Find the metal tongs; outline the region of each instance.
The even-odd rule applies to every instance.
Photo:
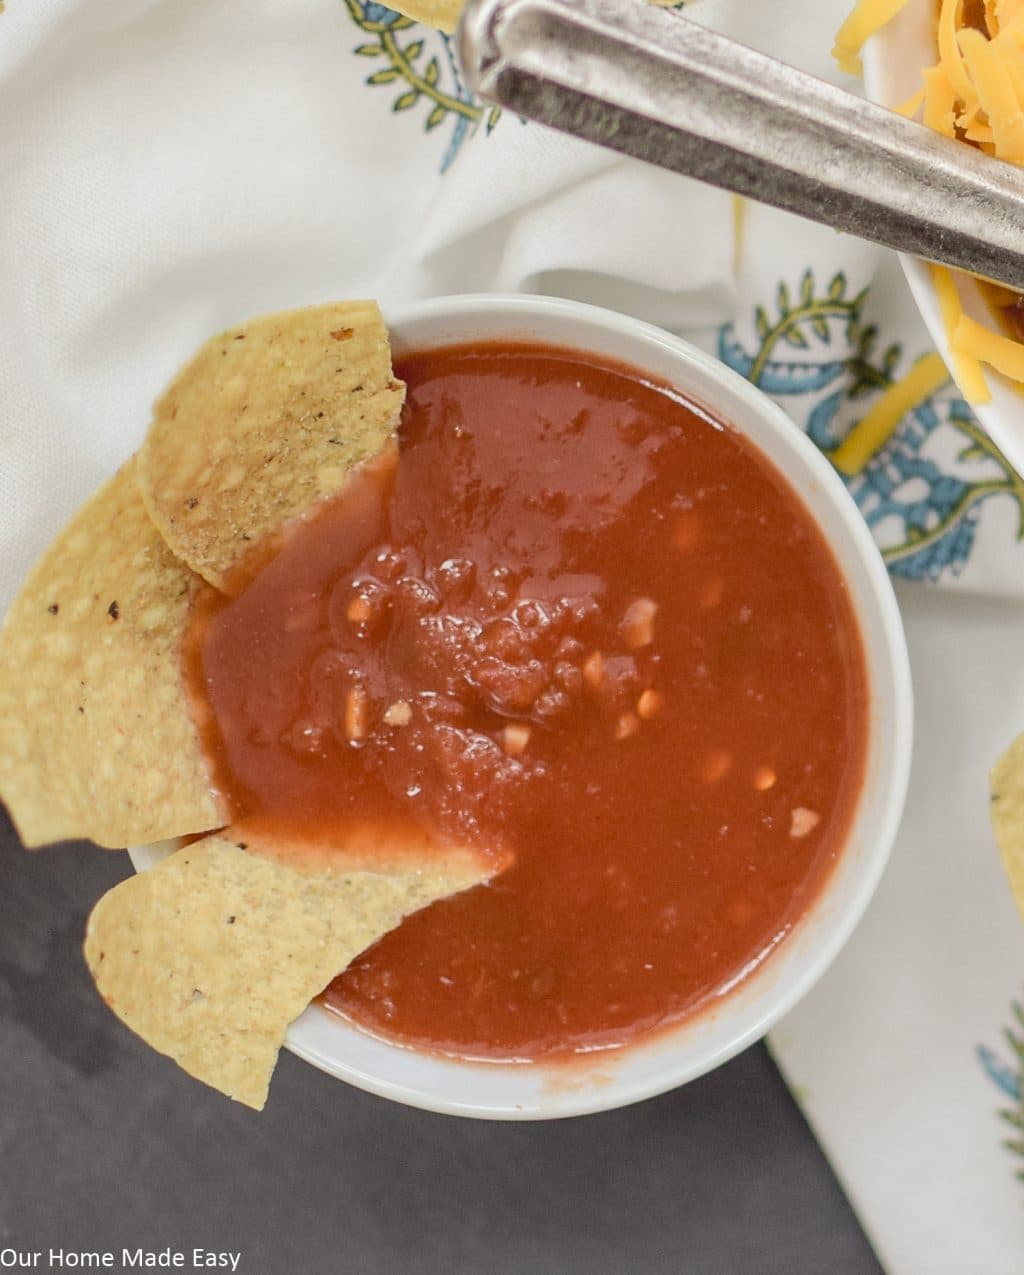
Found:
[[[457,34],[459,55],[466,82],[484,98],[570,134],[898,250],[1024,290],[1024,171],[998,161],[704,28],[674,11],[655,8],[638,0],[467,0]]]

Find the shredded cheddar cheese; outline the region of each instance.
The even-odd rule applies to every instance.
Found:
[[[944,267],[932,266],[931,273],[948,342],[952,351],[952,373],[963,398],[970,404],[982,404],[990,401],[991,393],[977,356],[955,347],[955,337],[963,311],[957,287],[950,271]]]
[[[995,333],[966,314],[962,314],[954,331],[952,343],[956,351],[972,357],[989,365],[1013,380],[1024,382],[1024,345],[1008,337]]]
[[[1024,13],[1024,0],[986,0],[986,14],[994,10],[999,29],[1010,25],[1017,21]]]
[[[893,108],[896,113],[908,117],[914,117],[923,104],[926,96],[926,89],[922,88],[912,95],[902,103]]]
[[[983,124],[976,123],[964,129],[965,136],[971,141],[978,143],[981,147],[994,149],[994,133],[990,126]]]
[[[733,194],[732,199],[733,221],[733,270],[734,274],[738,273],[742,264],[746,222],[746,207],[744,197]]]
[[[837,34],[832,54],[842,70],[850,74],[860,75],[862,71],[860,53],[868,38],[894,18],[906,4],[908,0],[857,0],[856,4]]]
[[[966,65],[977,88],[979,101],[991,125],[996,153],[999,157],[1017,163],[1024,163],[1024,115],[1015,89],[1011,63],[1007,60],[1003,37],[989,41],[979,30],[967,29],[959,32],[958,41]]]
[[[939,354],[933,353],[922,357],[907,375],[889,387],[864,417],[853,428],[831,457],[834,467],[847,476],[859,473],[867,463],[885,444],[908,412],[926,400],[950,378],[947,369]]]
[[[956,111],[956,99],[948,73],[943,66],[939,65],[925,71],[923,75],[925,86],[925,99],[923,121],[927,127],[951,137],[955,137]]]
[[[919,111],[923,125],[1002,160],[1024,167],[1024,0],[984,0],[969,6],[964,0],[938,0],[936,30],[937,62],[922,72],[922,89],[894,109],[911,117]],[[932,266],[932,278],[948,342],[950,369],[962,396],[973,405],[991,401],[991,392],[982,363],[1014,381],[1024,393],[1024,343],[989,327],[964,314],[956,282],[949,270]],[[895,16],[903,6],[898,0],[859,0],[838,34],[834,53],[843,68],[851,70],[865,41]],[[872,451],[895,425],[892,415],[906,399],[902,382],[886,393],[875,408],[852,432],[833,458],[840,469]],[[928,377],[919,363],[907,380]]]
[[[977,104],[977,93],[966,66],[957,38],[962,16],[963,0],[942,0],[938,25],[938,44],[941,63],[946,71],[954,91],[966,110],[972,110]]]

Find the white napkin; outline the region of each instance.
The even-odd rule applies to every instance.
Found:
[[[187,6],[172,0],[9,0],[0,17],[0,403],[0,606],[6,606],[28,567],[63,521],[141,441],[152,399],[183,359],[210,333],[255,313],[337,297],[375,296],[386,302],[447,292],[532,289],[598,301],[687,333],[773,394],[822,447],[832,447],[929,345],[891,258],[868,246],[749,204],[737,226],[737,204],[728,196],[502,115],[496,122],[461,86],[449,41],[365,0],[211,0]],[[851,1050],[884,1047],[898,1013],[878,1023],[848,991],[861,973],[910,964],[922,978],[937,932],[909,952],[897,926],[875,926],[871,951],[855,946],[791,1029],[801,1048],[780,1049],[794,1086],[812,1085],[814,1123],[893,1270],[963,1271],[942,1261],[942,1238],[966,1206],[961,1181],[989,1182],[1004,1211],[1012,1167],[987,1116],[948,1164],[937,1148],[927,1194],[901,1183],[910,1206],[896,1220],[864,1183],[872,1159],[892,1157],[894,1140],[922,1135],[938,1108],[969,1112],[962,1074],[944,1070],[922,1105],[915,1075],[886,1073],[886,1093],[847,1118],[820,1006],[841,995]],[[1024,573],[1018,481],[993,450],[965,433],[963,407],[948,384],[914,411],[850,484],[895,574],[983,591],[1021,594]],[[838,82],[827,53],[849,0],[702,0],[687,15]],[[984,794],[974,786],[967,799],[987,871],[957,879],[958,902],[978,928],[1006,899],[984,827]],[[988,1031],[951,1003],[943,1026],[964,1058],[979,1035],[997,1042],[1006,998],[1006,970],[974,964],[987,992]],[[1016,726],[1009,710],[995,735],[967,729],[978,709],[966,694],[951,703],[949,726],[991,752]],[[887,884],[915,914],[936,906],[927,877],[894,873]],[[894,981],[889,995],[916,998],[919,980]],[[914,799],[941,811],[944,792],[919,789]],[[906,1242],[886,1241],[898,1220]]]
[[[887,873],[862,924],[825,978],[771,1036],[771,1050],[829,1155],[882,1261],[894,1275],[1017,1275],[1024,1267],[1024,1156],[1003,1145],[1023,1135],[999,1113],[1023,1111],[1024,1062],[1006,1033],[1024,1050],[1024,1025],[1013,1008],[1024,1004],[1024,927],[1009,896],[987,820],[987,767],[1022,722],[1024,669],[1019,650],[1024,611],[1016,601],[981,599],[968,606],[960,599],[908,587],[899,594],[909,640],[916,695],[917,739],[907,812]]]

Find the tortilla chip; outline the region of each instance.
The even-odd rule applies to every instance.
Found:
[[[492,871],[476,855],[457,850],[440,862],[434,857],[393,876],[364,872],[302,872],[251,852],[228,834],[216,834],[181,849],[155,867],[116,886],[97,903],[88,924],[84,955],[100,992],[118,1017],[152,1047],[172,1058],[189,1074],[252,1108],[262,1109],[277,1056],[289,1025],[354,958],[411,913],[440,898],[484,881]]]
[[[420,22],[447,34],[452,34],[455,29],[465,0],[400,0],[395,7],[397,11],[416,22]]]
[[[1002,856],[1014,898],[1020,910],[1024,915],[1024,734],[1018,738],[998,761],[991,773],[991,818],[996,840]]]
[[[388,6],[415,22],[419,22],[450,35],[454,32],[464,6],[464,0],[399,0],[394,4]],[[673,7],[679,4],[681,0],[648,0],[656,7]],[[694,0],[682,0],[684,4]]]
[[[10,609],[0,636],[0,792],[26,845],[34,846],[66,838],[89,838],[110,848],[204,831],[223,825],[188,709],[179,664],[179,646],[195,576],[172,556],[148,518],[137,486],[135,460],[131,460],[76,515],[37,564]]]
[[[405,387],[392,376],[388,335],[375,302],[355,301],[280,313],[255,319],[206,343],[155,405],[153,423],[140,454],[140,483],[148,511],[173,552],[216,587],[223,588],[230,570],[260,540],[341,488],[352,467],[381,451],[397,429]]]

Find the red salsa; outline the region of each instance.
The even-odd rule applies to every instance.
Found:
[[[733,985],[782,940],[820,890],[843,847],[862,783],[867,733],[867,678],[858,630],[840,573],[816,525],[777,471],[731,428],[638,371],[577,352],[538,345],[499,343],[450,347],[402,356],[395,371],[409,385],[397,452],[375,462],[227,598],[208,592],[196,609],[187,666],[194,694],[206,701],[206,746],[238,824],[319,841],[377,828],[385,841],[404,825],[512,858],[492,882],[425,909],[366,952],[326,990],[327,1005],[380,1035],[462,1056],[527,1059],[617,1045],[696,1010]]]

